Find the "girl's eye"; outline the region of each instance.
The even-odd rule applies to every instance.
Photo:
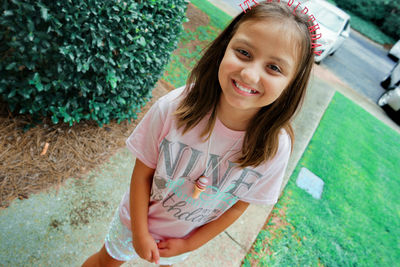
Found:
[[[247,57],[250,57],[250,55],[247,51],[240,49],[235,50],[237,51],[241,54]]]
[[[279,67],[275,65],[268,65],[269,68],[274,71],[277,72],[281,73],[281,71]]]

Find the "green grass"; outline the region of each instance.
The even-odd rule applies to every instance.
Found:
[[[293,174],[282,196],[273,211],[273,218],[279,218],[286,223],[274,225],[275,220],[271,220],[258,236],[251,252],[246,257],[243,266],[387,266],[400,266],[400,191],[400,135],[340,94],[336,93],[308,147]],[[301,167],[306,167],[324,180],[325,184],[321,200],[314,199],[307,193],[296,186],[295,182]]]

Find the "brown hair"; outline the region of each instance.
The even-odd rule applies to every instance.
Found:
[[[314,24],[306,15],[292,10],[285,2],[261,2],[256,6],[239,14],[231,22],[208,47],[202,57],[192,71],[186,83],[185,96],[175,112],[178,128],[184,127],[183,134],[197,125],[207,114],[211,113],[210,118],[200,137],[205,137],[208,133],[207,140],[210,136],[216,120],[216,112],[221,93],[221,89],[218,78],[218,70],[225,53],[227,46],[241,24],[246,21],[272,19],[279,22],[290,23],[294,26],[293,32],[298,32],[299,40],[297,47],[298,57],[298,64],[293,78],[279,97],[270,105],[262,107],[249,123],[247,127],[240,158],[236,161],[241,168],[249,166],[257,166],[271,158],[275,155],[278,149],[280,132],[283,127],[290,136],[293,149],[294,133],[290,121],[303,102],[304,97],[314,60],[314,55],[308,28]]]

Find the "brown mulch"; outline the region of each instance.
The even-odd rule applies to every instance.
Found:
[[[70,127],[66,124],[61,124],[54,125],[48,120],[42,124],[25,132],[23,130],[24,126],[31,123],[28,116],[15,116],[10,114],[5,104],[0,102],[0,208],[7,208],[14,198],[25,199],[32,194],[55,187],[57,190],[69,178],[81,179],[83,175],[104,163],[121,148],[125,146],[125,141],[148,109],[156,100],[174,87],[163,80],[159,80],[153,92],[153,98],[142,110],[135,121],[130,123],[126,121],[118,124],[114,121],[100,128],[95,122],[87,121]],[[186,29],[194,30],[201,25],[208,25],[209,17],[190,3],[186,13],[189,20],[182,25]],[[200,43],[195,40],[184,46],[191,51]],[[41,155],[47,142],[48,148],[46,153]],[[173,52],[179,54],[179,49]]]
[[[64,123],[54,125],[48,120],[36,127],[24,132],[24,126],[31,123],[28,116],[14,116],[9,113],[4,103],[0,103],[0,208],[6,208],[14,198],[22,199],[28,198],[30,194],[39,192],[56,186],[57,190],[67,178],[80,178],[89,171],[105,162],[121,148],[125,146],[126,139],[151,105],[161,96],[173,88],[168,87],[166,82],[158,82],[153,92],[153,98],[142,110],[137,119],[131,123],[125,121],[118,124],[114,121],[100,128],[94,121],[87,121],[70,127]],[[46,153],[41,155],[47,142],[49,145]]]

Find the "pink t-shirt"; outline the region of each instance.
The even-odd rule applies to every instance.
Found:
[[[240,169],[236,167],[234,154],[241,149],[244,131],[233,131],[225,126],[217,119],[210,141],[203,142],[199,136],[206,124],[208,117],[204,118],[195,128],[182,135],[182,128],[177,130],[173,114],[176,109],[182,96],[184,86],[170,92],[158,100],[150,109],[135,129],[126,142],[128,149],[140,160],[149,167],[156,170],[153,178],[149,205],[148,222],[149,231],[155,239],[178,238],[184,238],[198,227],[216,219],[239,200],[251,203],[262,204],[275,204],[278,198],[285,170],[290,156],[291,143],[289,135],[283,130],[280,136],[278,152],[273,159],[255,168],[251,167]],[[209,183],[198,199],[193,199],[192,195],[195,182],[204,172],[206,168],[207,159]],[[120,204],[120,217],[123,224],[130,228],[129,189]],[[224,155],[233,148],[228,157]]]

